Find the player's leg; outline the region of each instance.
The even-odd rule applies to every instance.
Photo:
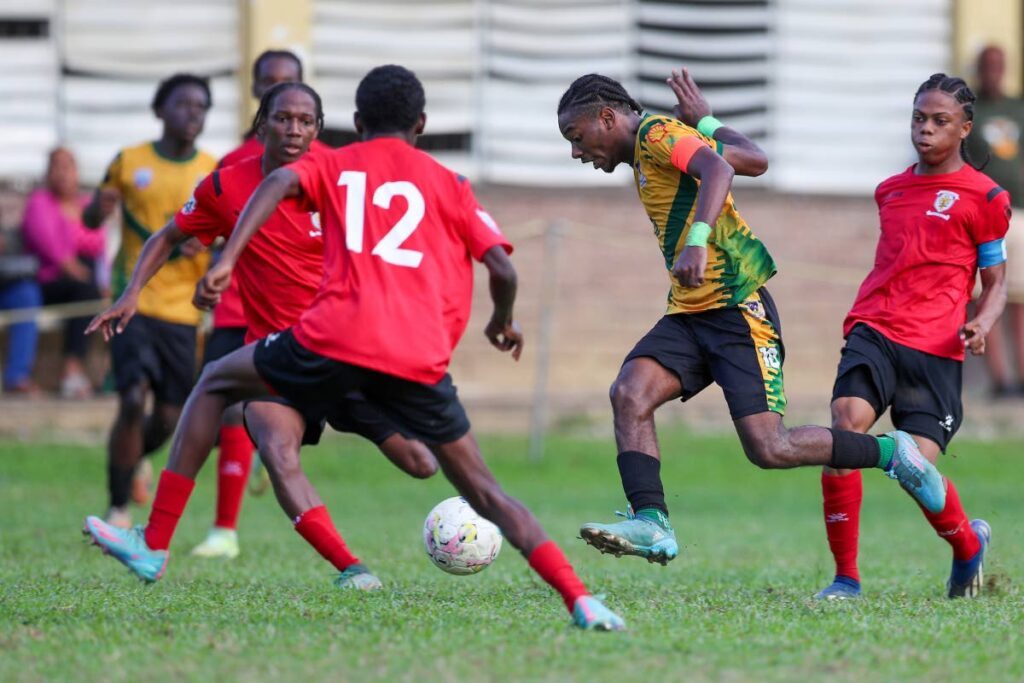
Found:
[[[327,420],[333,429],[337,431],[357,434],[377,445],[381,452],[397,467],[414,478],[428,478],[434,475],[439,467],[429,448],[419,441],[408,438],[402,434],[398,425],[377,405],[369,401],[359,392],[351,392],[340,401],[333,404],[327,414]]]
[[[270,478],[277,500],[299,534],[341,573],[335,582],[339,587],[363,590],[376,590],[382,587],[381,582],[349,549],[336,528],[326,507],[301,466],[300,451],[302,444],[316,444],[324,427],[319,418],[304,415],[294,408],[279,401],[258,400],[245,403],[244,414],[246,426],[258,448]]]

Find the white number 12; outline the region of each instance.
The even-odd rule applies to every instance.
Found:
[[[408,203],[406,212],[372,249],[371,254],[379,257],[386,262],[398,266],[417,268],[423,259],[423,252],[400,247],[417,228],[425,215],[425,204],[422,194],[413,183],[406,181],[395,181],[382,184],[373,192],[372,205],[385,209],[390,208],[394,196],[404,197]],[[340,174],[337,185],[347,187],[345,218],[346,247],[353,252],[362,253],[363,249],[367,184],[366,172],[357,171],[344,171]]]

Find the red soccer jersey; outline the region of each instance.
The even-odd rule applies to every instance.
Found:
[[[257,232],[239,258],[233,280],[237,282],[245,313],[248,342],[292,326],[314,298],[323,274],[323,245],[318,217],[295,199],[287,199],[280,204],[265,225]],[[174,218],[181,230],[208,245],[220,236],[229,237],[242,209],[263,178],[260,157],[251,157],[242,162],[213,172],[198,186],[192,199]]]
[[[471,304],[473,259],[480,260],[489,249],[500,244],[509,253],[512,248],[490,216],[479,206],[468,182],[421,151],[394,137],[353,144],[326,154],[309,155],[288,167],[298,174],[304,194],[320,210],[325,242],[325,276],[315,300],[293,329],[297,342],[320,355],[417,382],[436,383],[446,372],[452,352],[467,324]]]
[[[856,323],[865,323],[894,342],[934,355],[960,360],[964,359],[964,346],[959,337],[959,330],[966,320],[966,308],[977,275],[977,245],[1004,237],[1008,229],[1010,206],[1008,193],[982,173],[965,164],[959,171],[938,175],[915,175],[913,167],[880,183],[874,196],[879,208],[881,231],[873,268],[861,286],[854,304],[844,323],[844,335],[848,335]]]

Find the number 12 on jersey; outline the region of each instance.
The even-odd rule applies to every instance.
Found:
[[[385,210],[390,208],[392,200],[397,196],[403,197],[407,203],[406,212],[391,228],[372,249],[371,254],[393,265],[412,268],[418,268],[423,258],[423,252],[401,247],[419,226],[425,214],[425,202],[421,192],[413,183],[406,181],[393,181],[384,183],[377,187],[372,196],[372,204]],[[352,252],[363,253],[367,187],[367,174],[361,171],[342,171],[338,179],[338,187],[345,187],[347,192],[345,214],[346,247]]]

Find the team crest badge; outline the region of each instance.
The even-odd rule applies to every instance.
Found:
[[[939,217],[947,221],[952,217],[947,213],[959,198],[958,194],[954,192],[946,190],[941,190],[936,193],[936,197],[933,205],[934,209],[926,212],[926,215]]]
[[[189,215],[193,213],[196,207],[196,202],[194,194],[189,199],[183,206],[182,209],[182,214]]]
[[[135,170],[133,177],[133,183],[137,189],[142,190],[148,187],[151,183],[153,179],[153,170],[149,168],[143,167]]]
[[[760,301],[753,299],[748,299],[741,304],[755,319],[762,320],[765,318],[765,311]]]
[[[660,123],[652,126],[648,131],[646,135],[647,142],[656,143],[661,141],[667,134],[666,126]]]

